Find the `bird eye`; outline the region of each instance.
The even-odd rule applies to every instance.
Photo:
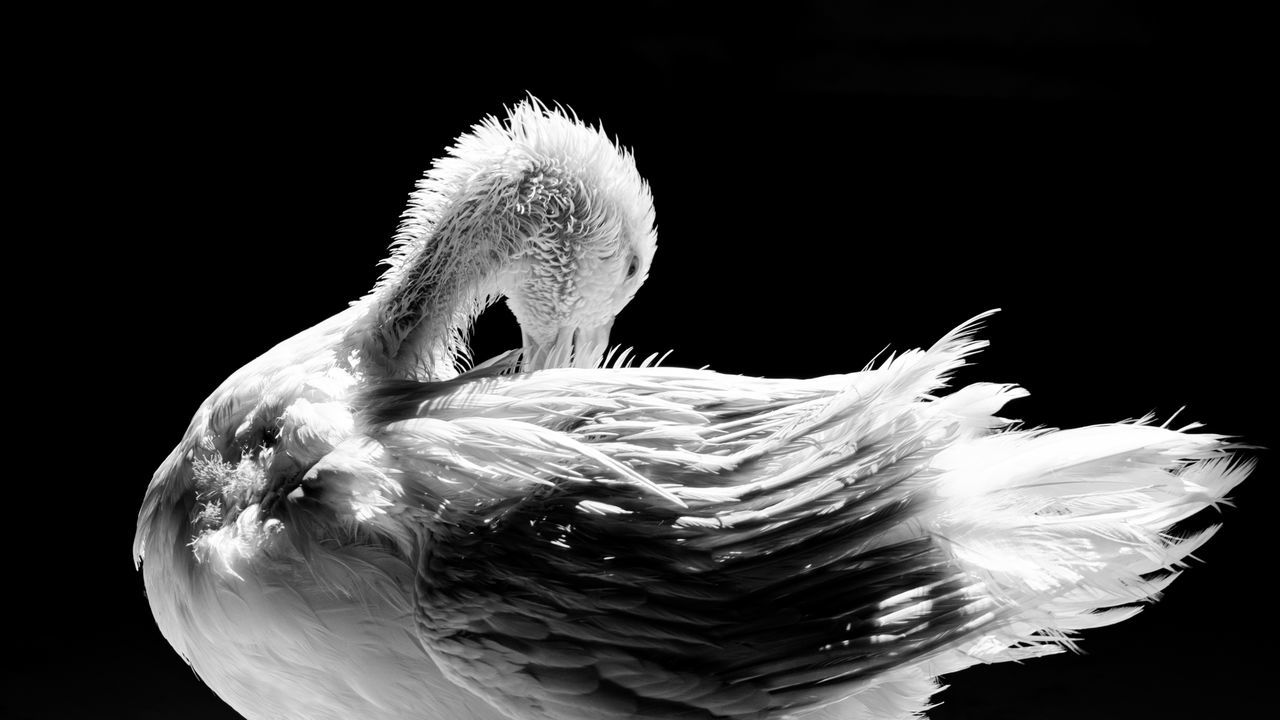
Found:
[[[632,256],[629,263],[626,275],[627,280],[633,277],[637,274],[639,267],[639,262],[638,257]]]

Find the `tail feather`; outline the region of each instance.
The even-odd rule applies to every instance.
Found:
[[[936,458],[938,505],[930,524],[935,536],[961,566],[981,580],[1000,605],[1016,609],[1011,623],[941,660],[944,673],[978,661],[1018,660],[1070,644],[1073,632],[1120,622],[1139,612],[1142,603],[1154,601],[1177,578],[1187,559],[1216,533],[1218,525],[1186,534],[1174,527],[1203,510],[1223,503],[1226,494],[1249,474],[1253,463],[1239,461],[1225,452],[1232,447],[1222,435],[1189,433],[1153,425],[1144,420],[1061,431],[1042,429],[991,434],[951,447]]]

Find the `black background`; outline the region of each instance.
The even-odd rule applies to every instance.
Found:
[[[1152,2],[1012,2],[997,3],[787,3],[785,10],[681,9],[676,3],[634,3],[607,19],[593,9],[487,8],[471,19],[390,17],[395,30],[365,28],[345,16],[113,18],[98,34],[90,17],[61,57],[68,60],[27,107],[36,127],[23,140],[44,169],[27,186],[53,204],[23,246],[36,256],[19,267],[36,288],[20,314],[38,326],[29,382],[15,378],[26,430],[9,512],[18,519],[9,583],[18,666],[6,674],[6,717],[235,718],[192,674],[156,631],[130,556],[134,517],[147,482],[205,396],[228,374],[273,344],[339,310],[370,287],[412,182],[460,131],[529,93],[566,104],[631,146],[657,200],[660,248],[648,284],[616,323],[613,340],[645,353],[675,349],[668,362],[756,375],[809,376],[859,369],[881,349],[923,346],[972,315],[1001,306],[984,333],[993,346],[959,379],[1019,382],[1033,393],[1007,410],[1032,425],[1071,426],[1176,412],[1254,444],[1274,446],[1271,344],[1274,263],[1262,256],[1275,231],[1261,224],[1263,153],[1246,19]],[[1260,451],[1261,466],[1223,514],[1226,526],[1164,600],[1129,622],[1085,635],[1082,654],[972,670],[953,676],[932,718],[1195,718],[1260,710],[1271,695],[1263,661],[1272,646],[1268,521],[1274,464]],[[479,357],[517,345],[515,324],[499,306],[482,318],[476,337]],[[597,21],[579,30],[569,17]]]

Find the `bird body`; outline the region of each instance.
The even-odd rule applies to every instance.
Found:
[[[486,170],[442,163],[421,220],[378,290],[349,309],[279,345],[232,376],[209,397],[147,490],[134,544],[161,632],[215,691],[247,718],[648,719],[906,718],[926,710],[938,676],[978,663],[1025,659],[1069,648],[1073,632],[1123,620],[1169,585],[1183,559],[1213,533],[1175,534],[1174,525],[1218,501],[1249,472],[1219,436],[1136,421],[1068,430],[1020,429],[996,414],[1023,390],[980,382],[943,395],[948,377],[982,346],[967,323],[927,350],[909,351],[862,372],[802,380],[752,378],[614,359],[595,368],[600,333],[634,292],[652,257],[651,212],[644,201],[608,201],[610,184],[567,182],[596,207],[577,226],[544,208],[516,234],[533,245],[491,236],[478,256],[447,240],[454,214],[474,211],[472,180]],[[525,365],[509,356],[460,374],[452,369],[469,319],[494,294],[512,295],[525,335]],[[513,112],[522,130],[492,135],[479,155],[517,164],[529,154],[489,145],[555,128],[576,134],[562,115],[535,108]],[[520,171],[506,183],[481,182],[483,198],[529,186]],[[553,146],[605,157],[587,139]],[[577,263],[585,238],[610,238]],[[530,194],[516,190],[512,207],[530,207]],[[592,290],[579,279],[609,275]]]

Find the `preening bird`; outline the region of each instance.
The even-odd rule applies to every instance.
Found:
[[[943,394],[949,376],[983,345],[968,322],[928,349],[905,352],[861,372],[804,380],[751,378],[602,357],[612,321],[644,281],[655,250],[652,201],[631,160],[600,131],[530,100],[478,125],[437,162],[414,194],[387,271],[372,292],[347,310],[277,346],[230,377],[205,402],[147,489],[134,540],[153,613],[165,637],[219,695],[247,718],[636,719],[908,718],[927,710],[938,676],[978,663],[1025,659],[1070,648],[1074,632],[1128,618],[1172,582],[1183,559],[1213,534],[1175,535],[1173,525],[1222,499],[1251,469],[1220,436],[1137,421],[1066,430],[1022,429],[996,414],[1024,390],[981,382]],[[467,370],[466,333],[478,312],[504,296],[523,329],[524,352]]]

